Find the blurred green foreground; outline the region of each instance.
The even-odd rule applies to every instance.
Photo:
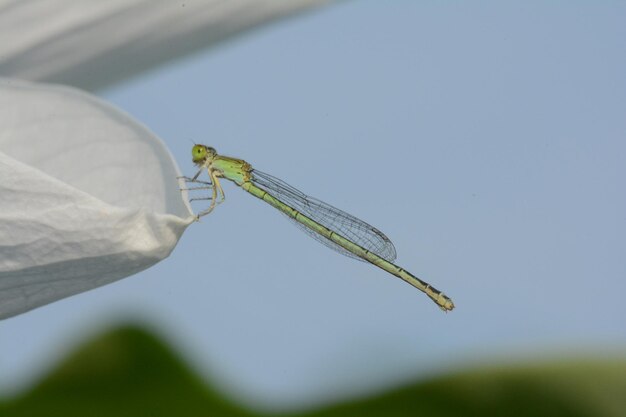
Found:
[[[33,389],[19,397],[0,403],[0,417],[24,416],[155,416],[267,416],[239,406],[210,387],[196,375],[169,349],[152,335],[136,327],[123,327],[99,337],[81,348],[62,363]],[[562,363],[480,370],[455,374],[413,384],[371,397],[305,412],[280,414],[284,416],[366,416],[479,416],[483,417],[496,416],[626,416],[626,360],[606,360]]]

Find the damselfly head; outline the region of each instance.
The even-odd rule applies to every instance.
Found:
[[[194,163],[199,166],[204,165],[206,161],[214,158],[218,154],[214,148],[199,144],[193,146],[192,151],[192,159]]]

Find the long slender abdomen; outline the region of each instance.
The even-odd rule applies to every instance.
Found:
[[[305,226],[327,239],[364,260],[402,279],[423,292],[431,298],[442,310],[449,311],[453,309],[454,305],[451,299],[441,292],[402,268],[386,260],[315,221],[293,208],[283,203],[271,195],[266,191],[256,186],[249,181],[246,181],[240,186],[245,190],[256,197],[264,201]]]

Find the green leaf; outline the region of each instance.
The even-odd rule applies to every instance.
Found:
[[[127,326],[105,334],[74,352],[35,387],[21,396],[0,404],[0,415],[4,417],[21,416],[181,416],[263,416],[238,405],[204,382],[158,339],[140,328]],[[594,360],[582,361],[520,365],[467,371],[412,384],[367,398],[301,413],[281,414],[294,417],[373,416],[389,417],[410,416],[551,416],[626,416],[626,360]]]

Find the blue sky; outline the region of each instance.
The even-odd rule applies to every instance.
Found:
[[[135,276],[7,320],[0,327],[0,386],[4,391],[28,383],[76,343],[128,318],[150,326],[172,343],[203,373],[235,395],[256,403],[289,405],[322,401],[480,363],[583,354],[605,355],[622,352],[626,342],[622,296],[626,289],[626,201],[623,184],[626,177],[626,26],[626,4],[619,2],[387,2],[348,1],[252,33],[101,92],[101,96],[133,115],[166,141],[184,173],[194,172],[189,153],[192,141],[211,145],[223,154],[243,158],[255,166],[378,227],[395,242],[399,264],[453,297],[458,309],[445,315],[420,292],[372,266],[338,255],[304,235],[274,210],[231,184],[225,186],[227,200],[201,222],[190,227],[169,259]]]

